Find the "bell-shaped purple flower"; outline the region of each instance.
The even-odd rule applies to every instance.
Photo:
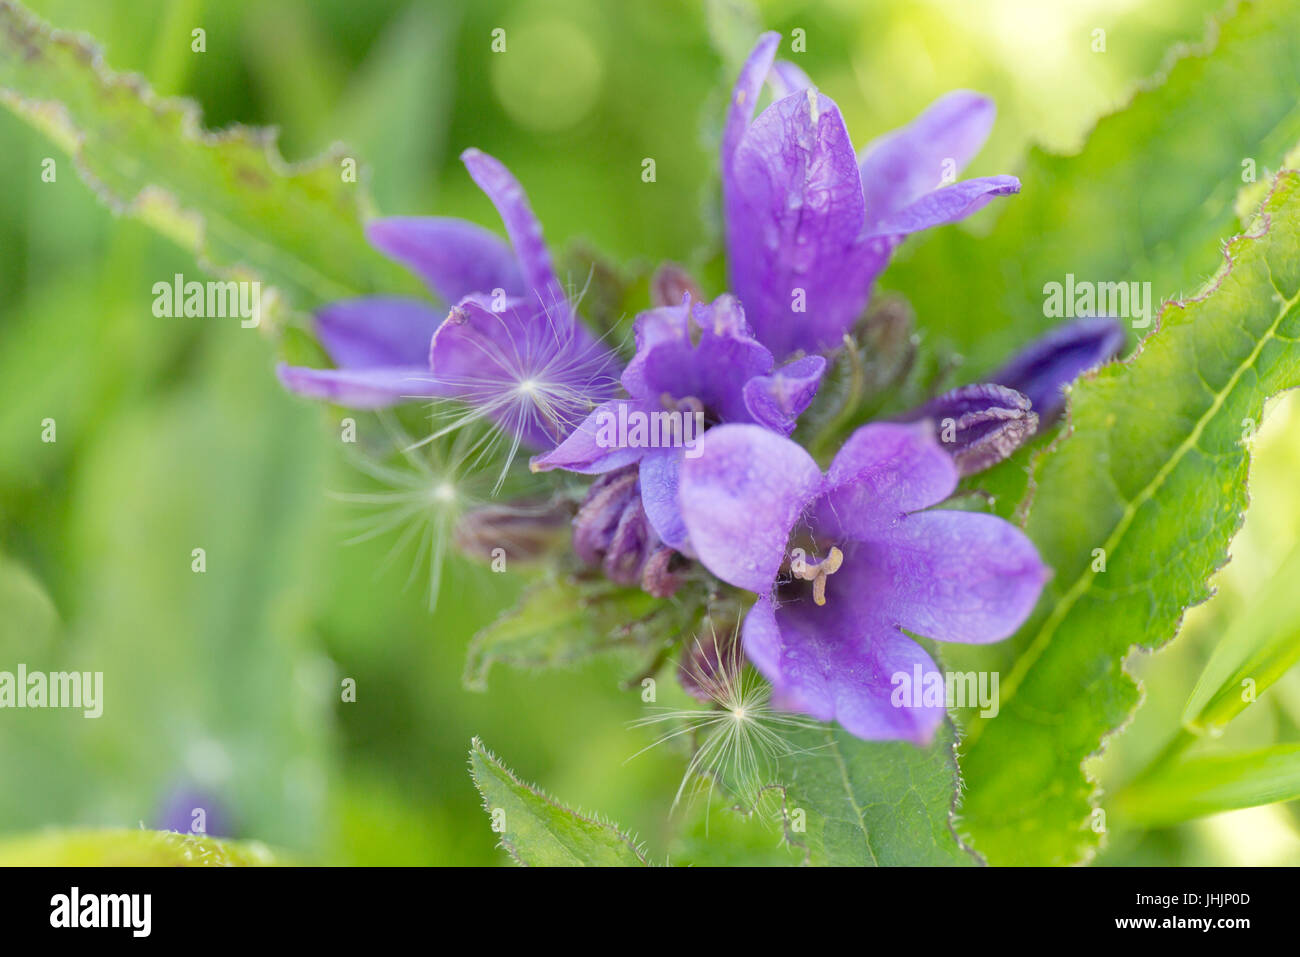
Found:
[[[814,396],[826,364],[821,356],[804,357],[777,369],[771,352],[753,338],[736,299],[725,294],[711,303],[692,303],[688,294],[679,306],[654,308],[638,315],[635,322],[636,354],[621,375],[627,396],[602,403],[555,449],[531,461],[535,472],[559,468],[586,474],[603,473],[634,464],[639,468],[641,498],[652,526],[665,544],[688,555],[691,546],[677,506],[677,481],[682,462],[697,454],[704,430],[720,423],[752,423],[785,435]]]
[[[991,100],[962,90],[941,98],[910,125],[875,140],[857,156],[837,105],[814,89],[798,68],[774,62],[780,35],[768,32],[759,41],[741,71],[732,96],[723,132],[721,157],[729,268],[732,288],[743,303],[757,337],[779,360],[801,350],[809,353],[837,348],[867,303],[871,284],[885,267],[894,248],[910,233],[963,219],[997,196],[1019,191],[1016,177],[999,176],[953,181],[986,139],[995,114]],[[776,100],[751,122],[765,80],[772,86]]]
[[[982,643],[1008,638],[1030,614],[1048,574],[1034,547],[1019,529],[995,516],[965,511],[922,511],[953,493],[958,472],[927,426],[883,423],[863,426],[848,439],[825,473],[799,445],[775,433],[752,425],[726,425],[708,432],[701,457],[684,462],[680,479],[681,512],[700,561],[721,580],[759,595],[743,626],[746,655],[771,682],[778,706],[835,721],[860,738],[928,741],[944,717],[943,705],[894,704],[897,676],[931,676],[938,671],[933,661],[903,630],[940,641]]]
[[[445,322],[452,327],[437,342],[433,334],[444,327],[444,313],[421,301],[370,297],[331,304],[318,312],[315,331],[337,369],[314,369],[282,365],[277,371],[286,386],[297,393],[362,408],[390,405],[406,399],[436,396],[462,399],[533,448],[550,448],[596,403],[611,394],[617,369],[615,357],[578,322],[555,273],[537,221],[520,184],[499,161],[477,150],[467,150],[461,157],[474,180],[493,201],[505,225],[510,245],[478,225],[451,218],[399,217],[372,220],[366,227],[370,243],[420,276],[439,300],[457,306]]]

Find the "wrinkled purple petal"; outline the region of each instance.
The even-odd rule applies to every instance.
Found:
[[[681,468],[679,494],[681,512],[693,546],[701,562],[718,577],[740,588],[767,595],[784,559],[791,528],[821,487],[821,471],[810,455],[795,443],[755,424],[717,426],[705,433],[699,458],[685,459]]]
[[[874,226],[945,183],[945,176],[958,174],[982,147],[991,130],[997,112],[992,100],[969,91],[958,90],[943,95],[908,125],[879,137],[862,150],[860,174],[864,186],[868,224]]]
[[[320,309],[315,316],[315,330],[322,347],[339,368],[360,369],[378,367],[423,366],[426,361],[429,342],[443,316],[420,301],[389,298],[364,298],[334,302]]]
[[[386,407],[407,400],[445,395],[448,390],[438,385],[426,366],[390,367],[377,367],[361,369],[320,369],[292,366],[281,362],[275,370],[284,387],[298,395],[359,409]]]
[[[505,166],[493,157],[475,149],[467,149],[461,155],[462,161],[476,183],[489,197],[499,212],[517,257],[527,289],[531,295],[537,297],[544,308],[556,311],[556,322],[571,322],[572,317],[563,288],[556,277],[549,252],[543,239],[541,226],[530,206],[523,188]]]
[[[1002,640],[1016,631],[1032,610],[1049,575],[1033,544],[1018,528],[996,516],[971,512],[939,510],[909,515],[891,528],[879,530],[848,555],[842,568],[832,578],[832,584],[841,585],[846,596],[870,596],[870,603],[857,602],[862,613],[881,615],[889,622],[938,641],[980,643]]]
[[[515,255],[506,242],[485,228],[463,220],[439,217],[388,217],[370,220],[366,225],[366,236],[372,246],[411,269],[446,303],[454,303],[472,293],[503,289],[508,296],[523,296],[526,292]]]
[[[960,475],[965,476],[984,470],[1008,457],[1035,433],[1038,421],[1028,398],[1015,390],[992,384],[972,384],[954,389],[898,417],[898,421],[907,422],[930,421],[943,448],[951,455]]]
[[[759,598],[746,617],[743,632],[744,649],[752,662],[773,684],[773,704],[784,709],[798,711],[824,721],[836,720],[853,735],[868,740],[908,740],[922,746],[930,740],[946,714],[944,706],[895,706],[892,700],[895,674],[912,678],[919,666],[921,675],[938,674],[938,668],[922,648],[893,628],[859,618],[845,602],[832,599],[823,607],[805,601],[775,608],[767,598]]]
[[[749,127],[723,171],[729,267],[733,289],[743,304],[755,335],[780,360],[801,349],[810,352],[840,346],[843,334],[858,317],[867,300],[870,283],[885,265],[888,250],[865,246],[860,241],[864,220],[862,185],[847,131],[837,106],[830,99],[810,89],[775,102]]]
[[[1023,393],[1028,397],[1039,418],[1040,430],[1059,416],[1065,405],[1065,388],[1081,374],[1114,358],[1123,347],[1125,340],[1124,326],[1111,318],[1081,318],[1062,323],[1046,335],[1036,340],[1010,360],[1005,366],[986,378],[991,381]]]
[[[904,236],[930,228],[959,221],[979,210],[995,197],[1018,193],[1021,187],[1018,178],[1011,176],[999,175],[962,181],[926,194],[907,206],[872,224],[867,233],[873,236]]]
[[[744,386],[744,402],[753,421],[787,436],[793,431],[797,418],[810,404],[820,385],[827,363],[822,356],[805,356],[787,364],[769,375],[752,377]]]
[[[903,514],[931,506],[948,497],[956,487],[958,476],[951,458],[943,451],[930,429],[924,424],[871,423],[856,430],[839,450],[826,474],[826,492],[816,509],[816,527],[835,541],[869,539],[897,522]]]

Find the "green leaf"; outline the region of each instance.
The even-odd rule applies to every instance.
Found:
[[[689,585],[669,602],[656,599],[640,589],[618,586],[604,579],[584,580],[571,576],[551,575],[528,587],[517,606],[474,637],[469,646],[463,682],[470,690],[486,690],[488,672],[497,661],[525,670],[570,666],[598,654],[617,650],[658,649],[668,646],[695,622],[699,607],[693,587]]]
[[[1100,119],[1080,153],[1069,157],[1033,150],[1021,172],[1022,193],[996,203],[997,219],[989,236],[956,226],[936,231],[885,273],[884,284],[906,293],[928,335],[966,354],[973,374],[986,372],[1004,361],[1009,343],[1024,342],[1046,330],[1043,286],[1072,274],[1080,281],[1151,282],[1153,304],[1196,290],[1215,263],[1219,242],[1240,229],[1235,203],[1249,159],[1263,182],[1300,136],[1300,5],[1291,0],[1261,0],[1237,5],[1202,46],[1172,63],[1165,77],[1145,86],[1125,109]],[[953,308],[953,289],[960,290],[961,308]]]
[[[640,844],[613,824],[582,815],[559,804],[539,790],[521,781],[486,748],[478,738],[473,738],[470,752],[471,773],[502,846],[517,863],[526,866],[648,866],[649,862]]]
[[[1231,810],[1265,805],[1300,798],[1300,744],[1286,744],[1247,753],[1194,757],[1170,766],[1155,774],[1136,781],[1117,796],[1114,806],[1116,814],[1131,822],[1150,827],[1157,827]]]
[[[952,814],[958,782],[951,727],[945,724],[931,745],[923,749],[904,742],[868,742],[857,739],[841,728],[828,726],[799,731],[789,736],[794,751],[780,760],[782,815],[788,844],[802,850],[807,864],[836,866],[945,865],[975,864],[977,859],[961,845],[954,831]]]
[[[1122,666],[1131,647],[1154,649],[1175,635],[1185,608],[1209,598],[1208,579],[1228,558],[1228,545],[1246,509],[1247,450],[1243,442],[1244,422],[1260,422],[1266,398],[1300,383],[1300,173],[1282,173],[1251,231],[1226,246],[1224,265],[1200,297],[1167,306],[1139,354],[1080,379],[1073,392],[1067,434],[1034,461],[1035,486],[1026,528],[1055,574],[1036,615],[1013,643],[1020,656],[1001,682],[1001,710],[994,719],[972,722],[961,767],[968,787],[962,812],[977,849],[995,863],[1071,863],[1090,856],[1100,839],[1092,825],[1092,788],[1080,765],[1135,708],[1139,691]]]
[[[354,183],[345,181],[344,163],[355,158],[339,145],[311,165],[289,166],[278,154],[271,131],[240,127],[213,134],[202,129],[196,103],[158,97],[139,76],[112,73],[103,63],[101,52],[87,39],[49,27],[19,5],[0,1],[0,102],[47,135],[71,155],[81,176],[113,211],[138,218],[195,254],[202,266],[220,275],[268,283],[294,310],[305,311],[329,301],[378,291],[412,289],[412,280],[367,247],[361,228],[368,205],[361,174]]]
[[[1213,653],[1188,701],[1183,717],[1184,726],[1195,732],[1218,731],[1242,711],[1300,659],[1300,588],[1295,587],[1300,578],[1300,546],[1296,546],[1266,585],[1253,597],[1244,613],[1235,619]]]
[[[268,866],[280,863],[267,846],[255,841],[229,841],[176,832],[135,829],[114,830],[58,830],[0,841],[0,867],[63,866],[68,867],[137,866],[173,867],[232,866]]]

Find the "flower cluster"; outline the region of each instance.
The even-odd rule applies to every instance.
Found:
[[[962,478],[1000,462],[1060,416],[1070,381],[1117,354],[1124,342],[1122,327],[1106,318],[1064,324],[983,379],[842,435],[830,461],[815,461],[799,427],[866,311],[873,284],[908,235],[962,219],[1021,186],[1011,175],[956,179],[987,138],[996,114],[991,100],[970,92],[948,93],[910,124],[856,150],[838,108],[796,66],[775,60],[779,36],[766,33],[746,60],[727,107],[720,154],[729,287],[710,301],[678,266],[661,271],[653,284],[659,303],[634,317],[634,352],[626,363],[587,328],[555,269],[523,190],[500,162],[471,149],[461,159],[502,216],[509,245],[475,224],[443,218],[379,218],[367,230],[371,244],[419,274],[446,310],[415,301],[378,298],[335,303],[316,315],[316,332],[335,369],[280,368],[284,385],[301,394],[356,407],[378,407],[413,398],[456,410],[455,422],[485,418],[510,450],[529,448],[531,472],[596,476],[573,506],[573,553],[612,580],[667,598],[692,574],[752,596],[740,633],[745,655],[770,684],[774,706],[840,724],[859,738],[927,741],[944,718],[943,706],[897,708],[891,702],[891,675],[939,670],[912,634],[943,642],[989,643],[1007,638],[1030,616],[1049,572],[1022,531],[992,514],[932,508],[952,496]]]

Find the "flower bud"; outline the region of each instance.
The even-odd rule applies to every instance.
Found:
[[[672,262],[664,262],[655,270],[650,283],[650,292],[652,303],[655,307],[675,307],[681,305],[686,294],[690,294],[692,302],[704,302],[705,298],[697,282],[682,266]]]
[[[965,476],[984,470],[1008,457],[1036,432],[1038,421],[1028,398],[1017,391],[994,384],[973,384],[950,391],[901,416],[899,420],[910,422],[927,419],[932,422],[941,445],[951,455],[960,475]]]

